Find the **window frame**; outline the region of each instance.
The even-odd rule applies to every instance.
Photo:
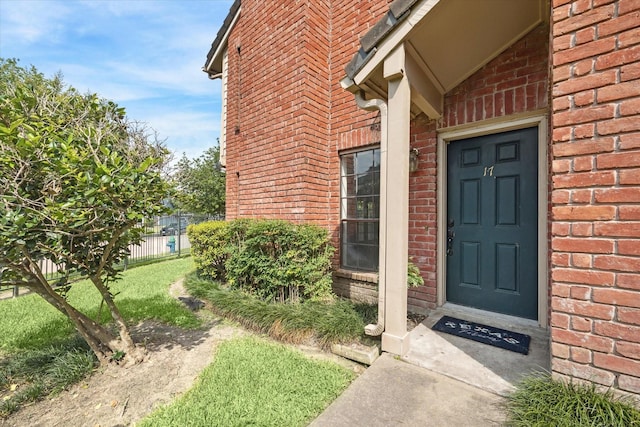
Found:
[[[377,272],[379,264],[380,192],[380,147],[377,145],[358,148],[340,153],[340,268],[345,270],[367,272]],[[347,251],[354,248],[364,256],[363,260],[375,259],[370,263],[353,262],[347,258]],[[371,166],[364,171],[360,170],[358,163],[358,154],[361,156],[371,151]],[[360,194],[360,180],[366,181],[369,177],[374,177],[369,189]],[[353,156],[353,162],[351,174],[347,169],[347,160],[348,156]],[[349,233],[354,234],[353,227],[355,226],[355,240],[349,240]],[[353,194],[348,193],[352,187]],[[364,206],[371,202],[371,206]]]

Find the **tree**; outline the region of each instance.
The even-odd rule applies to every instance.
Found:
[[[167,194],[167,185],[160,173],[167,151],[143,125],[127,120],[124,109],[93,94],[83,95],[64,84],[60,74],[47,79],[33,67],[26,69],[19,66],[16,60],[0,59],[0,251],[0,270],[3,284],[25,287],[38,294],[68,318],[103,363],[111,359],[114,354],[124,354],[129,363],[143,360],[144,352],[133,343],[126,324],[117,307],[109,286],[119,277],[117,266],[128,254],[128,247],[141,241],[143,219],[165,212],[160,200]],[[117,327],[116,334],[70,305],[65,294],[78,277],[89,279],[100,293]],[[44,273],[38,263],[47,259],[64,272],[64,277],[53,282]]]
[[[177,170],[174,176],[174,180],[177,190],[176,197],[181,208],[190,212],[209,215],[217,215],[224,214],[225,208],[225,174],[222,170],[219,161],[220,154],[219,147],[210,147],[200,157],[193,160],[188,159],[184,154],[177,165]]]

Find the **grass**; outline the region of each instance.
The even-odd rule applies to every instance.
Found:
[[[280,344],[269,343],[257,338],[243,338],[222,343],[218,349],[213,363],[202,372],[194,387],[171,405],[159,409],[138,425],[143,427],[182,426],[303,426],[315,417],[348,386],[354,376],[352,372],[331,362],[314,361]]]
[[[285,342],[298,343],[315,338],[324,347],[336,342],[355,341],[362,337],[364,325],[376,319],[376,310],[365,304],[355,304],[342,300],[331,303],[308,302],[300,304],[284,304],[268,303],[238,291],[222,289],[217,283],[198,277],[195,272],[186,276],[185,285],[191,295],[210,301],[214,307],[214,311],[220,315],[237,321],[246,327],[259,332],[268,334],[274,338]]]
[[[83,378],[94,369],[97,360],[84,341],[78,337],[70,321],[37,295],[33,294],[13,299],[0,301],[0,390],[0,418],[14,412],[24,403],[37,400],[47,395],[61,390]],[[122,279],[113,285],[112,292],[117,293],[116,302],[125,318],[131,323],[148,319],[154,319],[182,327],[198,327],[201,323],[197,317],[180,303],[169,296],[167,290],[171,283],[182,277],[194,267],[189,257],[126,270],[122,275]],[[99,315],[101,298],[94,287],[87,280],[74,285],[69,293],[69,302],[95,319]],[[101,320],[107,323],[110,319],[107,309],[102,309]]]
[[[0,417],[6,416],[17,410],[22,404],[38,400],[44,395],[58,392],[87,376],[94,368],[97,360],[92,352],[83,340],[76,336],[55,345],[46,346],[40,349],[17,353],[0,361]]]
[[[121,279],[112,286],[112,290],[116,295],[115,300],[123,315],[130,323],[146,319],[154,319],[183,327],[196,327],[200,325],[199,320],[179,302],[169,296],[166,290],[170,285],[193,269],[192,258],[183,258],[130,269],[124,272]],[[29,294],[18,298],[0,301],[0,354],[13,353],[21,350],[36,349],[48,346],[65,339],[74,332],[73,326],[65,317],[37,295]],[[73,285],[68,297],[71,304],[95,319],[100,311],[101,296],[89,281],[82,281]],[[110,316],[106,307],[101,310],[101,322],[110,322]]]
[[[538,374],[526,378],[509,398],[507,403],[508,425],[515,427],[544,427],[548,426],[563,427],[590,427],[594,426],[621,427],[640,426],[640,412],[630,404],[615,397],[611,391],[604,393],[599,392],[594,384],[586,385],[565,382],[552,379],[549,374]]]

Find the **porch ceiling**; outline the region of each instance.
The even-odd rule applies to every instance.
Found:
[[[368,97],[386,97],[387,83],[383,75],[383,62],[394,48],[403,43],[407,54],[406,72],[412,87],[412,113],[425,112],[431,119],[441,116],[443,95],[451,90],[539,24],[548,18],[548,0],[422,0],[416,1],[396,0],[383,20],[361,39],[362,48],[347,67],[347,76],[342,85],[349,90],[364,89]],[[403,10],[398,7],[398,3],[411,4]],[[394,11],[402,11],[401,16],[394,16]]]

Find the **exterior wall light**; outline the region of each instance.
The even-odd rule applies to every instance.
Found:
[[[411,148],[410,151],[409,156],[410,154],[409,163],[409,171],[413,173],[417,171],[418,170],[419,156],[419,150],[416,148]]]

